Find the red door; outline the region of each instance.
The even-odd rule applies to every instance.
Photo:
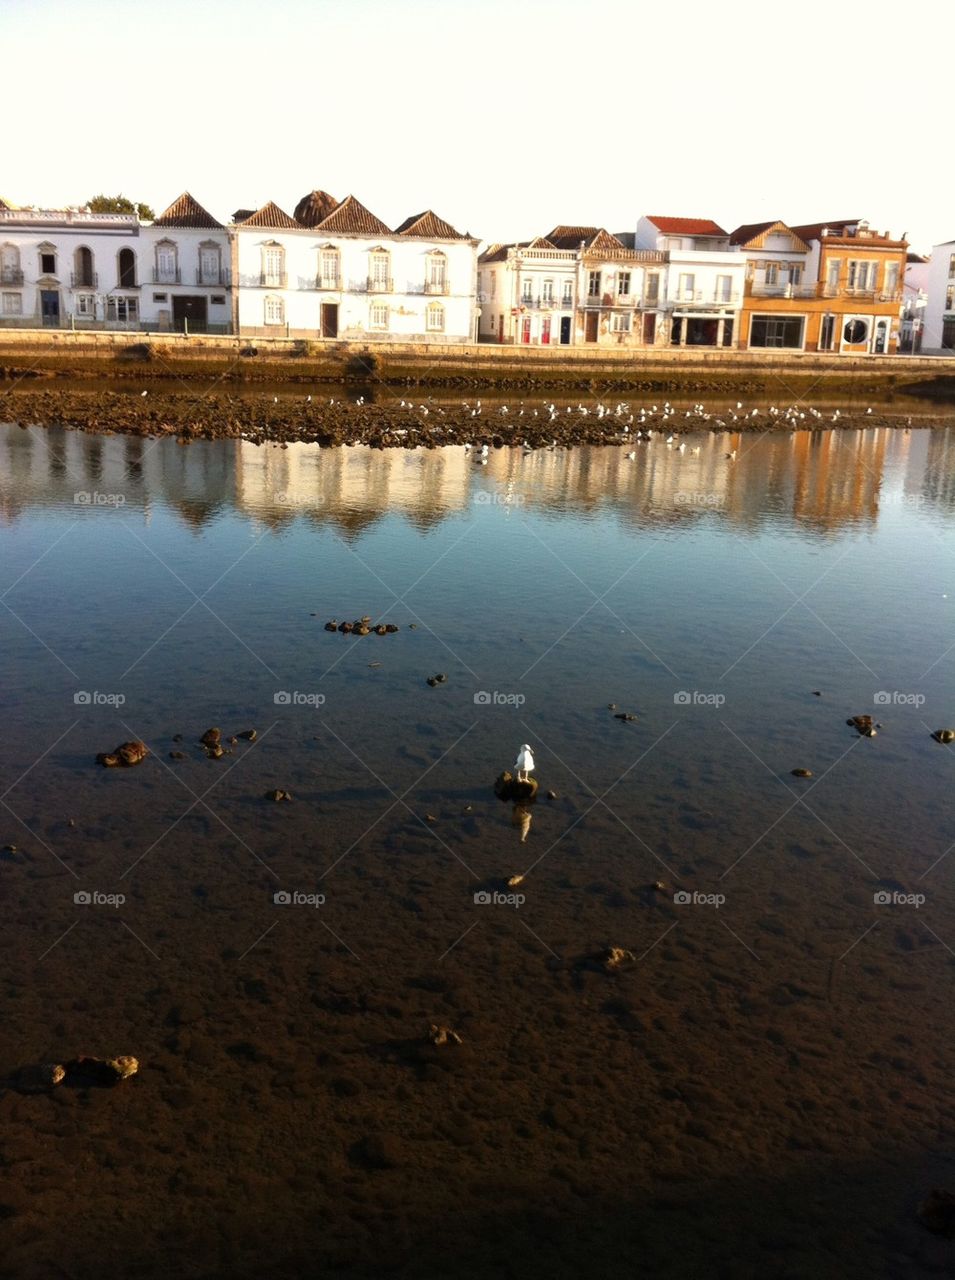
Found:
[[[542,344],[550,344],[551,324],[551,319],[549,315],[542,318],[541,336],[540,340]]]
[[[504,329],[504,318],[503,314],[499,314],[498,337],[498,341],[503,343]]]
[[[522,328],[521,341],[526,344],[530,342],[531,322],[530,316],[524,316],[522,319]]]

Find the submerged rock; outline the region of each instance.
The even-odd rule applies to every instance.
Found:
[[[274,789],[265,793],[265,798],[274,802],[288,802],[292,800],[292,795],[288,791],[279,789]]]
[[[506,801],[525,801],[533,799],[536,795],[539,783],[533,778],[529,777],[525,780],[518,780],[510,771],[504,770],[494,782],[494,790],[499,799]]]
[[[804,768],[796,768],[791,771],[792,776],[799,778],[807,779],[813,777],[812,771]]]
[[[855,728],[861,736],[872,737],[876,736],[876,728],[872,716],[867,714],[852,717],[847,720],[847,725]]]
[[[64,1064],[65,1080],[67,1084],[91,1084],[105,1086],[113,1085],[136,1074],[139,1068],[138,1059],[128,1055],[122,1055],[111,1059],[105,1059],[83,1056],[73,1059]]]
[[[33,1064],[19,1068],[10,1079],[10,1086],[17,1091],[24,1093],[39,1093],[51,1089],[62,1082],[66,1073],[64,1067],[59,1064],[46,1063],[48,1064]]]
[[[131,741],[119,745],[110,753],[101,753],[96,756],[96,762],[105,767],[132,767],[142,762],[149,753],[148,747],[142,741]]]
[[[221,740],[221,732],[219,728],[215,727],[207,729],[200,739],[201,744],[207,748],[211,748],[220,744]]]
[[[459,1045],[463,1043],[462,1039],[458,1033],[451,1027],[444,1025],[431,1024],[426,1039],[436,1046],[440,1046],[453,1043]]]
[[[255,742],[257,739],[257,732],[255,728],[253,728],[239,732],[236,736],[237,738],[246,740],[250,742]]]
[[[610,946],[594,957],[604,970],[608,972],[613,972],[626,965],[635,962],[635,956],[631,951],[615,946]]]

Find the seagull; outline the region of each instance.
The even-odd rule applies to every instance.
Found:
[[[148,395],[148,391],[144,389],[141,393],[141,397],[145,397]]]
[[[529,772],[533,771],[535,766],[531,748],[529,744],[522,744],[517,757],[514,768],[516,770],[518,782],[526,782],[529,780],[527,776]]]

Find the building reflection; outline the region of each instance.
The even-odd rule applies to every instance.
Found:
[[[637,529],[726,524],[753,532],[774,522],[824,536],[851,525],[873,526],[892,503],[907,502],[929,505],[947,516],[955,510],[955,430],[888,429],[687,435],[683,451],[657,433],[647,442],[621,447],[491,451],[484,466],[476,449],[375,450],[363,447],[323,449],[304,444],[258,446],[239,440],[180,442],[120,436],[93,436],[62,429],[0,427],[0,519],[10,523],[32,509],[113,504],[148,517],[158,508],[168,509],[197,533],[218,519],[240,516],[277,534],[302,522],[353,539],[386,517],[402,518],[423,533],[450,517],[480,516],[481,506],[503,507],[514,516],[533,512],[548,518],[566,512],[609,516]]]

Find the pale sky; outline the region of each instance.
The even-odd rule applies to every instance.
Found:
[[[631,231],[641,213],[711,217],[725,227],[776,218],[792,223],[863,217],[876,229],[907,235],[917,252],[955,236],[955,4],[950,0],[768,3],[764,0],[645,2],[547,0],[163,0],[154,6],[127,0],[0,0],[3,143],[0,196],[24,205],[80,204],[101,190],[164,208],[185,188],[224,222],[235,209],[275,201],[290,213],[301,194],[320,187],[340,199],[351,192],[390,226],[426,207],[485,241],[529,238],[562,221]]]

